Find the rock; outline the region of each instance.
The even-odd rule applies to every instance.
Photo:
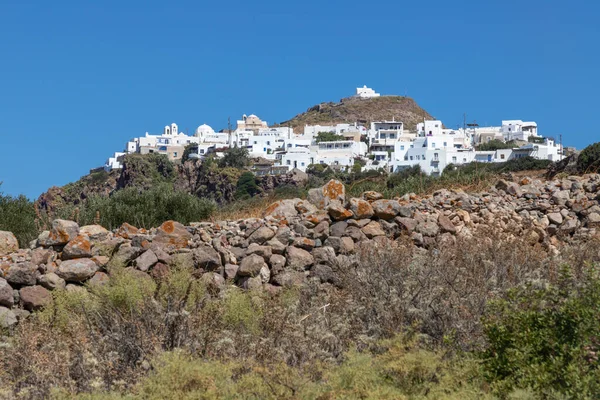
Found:
[[[4,278],[0,278],[0,306],[11,307],[13,306],[14,302],[13,288],[9,284]]]
[[[372,239],[373,237],[386,235],[380,224],[376,221],[372,221],[369,223],[360,230],[365,234],[367,238]]]
[[[570,198],[570,191],[568,190],[562,190],[556,192],[552,195],[552,199],[555,204],[560,206],[564,206]]]
[[[563,220],[563,216],[559,213],[549,213],[547,215],[549,222],[553,224],[558,225],[562,224]]]
[[[315,212],[318,210],[314,205],[307,201],[301,200],[302,201],[298,201],[295,205],[296,210],[301,214],[306,214]]]
[[[336,221],[342,221],[352,217],[353,213],[342,206],[342,204],[336,201],[332,201],[327,207],[327,210],[332,219]]]
[[[122,238],[127,239],[131,239],[134,235],[138,235],[139,229],[133,226],[128,223],[124,223],[116,230],[115,235]]]
[[[394,200],[378,200],[371,203],[376,217],[386,220],[391,220],[399,214],[401,206],[398,201]]]
[[[214,291],[219,292],[223,288],[225,284],[225,280],[220,274],[213,272],[209,272],[202,275],[201,280],[211,292]]]
[[[193,260],[196,268],[201,268],[208,271],[211,271],[221,267],[222,265],[222,261],[220,256],[216,250],[210,246],[204,245],[193,250]]]
[[[29,262],[25,262],[11,265],[8,270],[5,277],[10,284],[31,286],[36,284],[38,274],[39,274],[37,266]]]
[[[121,245],[116,252],[111,258],[107,265],[108,270],[116,268],[124,268],[130,265],[144,250],[144,249],[137,247]]]
[[[578,220],[576,219],[566,219],[560,227],[560,231],[564,234],[570,234],[574,233],[578,226]]]
[[[48,236],[42,245],[48,247],[58,245],[66,245],[70,241],[74,239],[79,233],[79,227],[77,223],[73,221],[64,220],[60,219],[57,219],[52,222],[52,226]]]
[[[316,244],[314,240],[302,237],[298,237],[293,241],[292,245],[299,248],[309,251],[310,251],[314,248]]]
[[[16,325],[18,321],[16,316],[14,312],[11,310],[5,307],[0,307],[0,328],[7,329],[9,329]]]
[[[174,221],[166,221],[158,228],[157,233],[153,240],[153,243],[162,245],[173,248],[184,248],[188,246],[188,242],[192,239],[192,234],[181,223]]]
[[[353,226],[349,226],[345,231],[343,235],[343,236],[347,236],[351,238],[355,242],[360,242],[368,239],[366,235],[362,232],[360,228]]]
[[[410,234],[415,230],[418,224],[418,223],[415,219],[402,217],[397,217],[396,216],[395,221],[397,223],[401,230],[406,232]]]
[[[271,273],[269,267],[265,264],[260,270],[258,276],[263,284],[267,283],[270,281]]]
[[[348,223],[344,221],[340,221],[335,223],[330,226],[329,235],[329,236],[340,237],[344,235],[346,230],[348,226]]]
[[[448,217],[444,215],[440,215],[438,219],[439,228],[440,227],[442,232],[447,232],[453,234],[457,233],[456,232],[456,228],[452,222]]]
[[[436,236],[439,232],[439,228],[437,224],[435,222],[429,221],[419,222],[416,228],[417,232],[422,234],[423,236],[432,237]]]
[[[261,279],[259,276],[255,276],[257,277],[242,277],[239,282],[241,287],[246,290],[253,291],[261,291],[263,286]]]
[[[285,245],[289,244],[292,239],[292,234],[291,229],[287,226],[282,226],[277,229],[275,236],[275,240],[276,239],[281,243]]]
[[[284,271],[279,274],[275,275],[272,279],[272,283],[287,288],[295,287],[300,286],[305,282],[306,276],[304,272],[298,271]]]
[[[138,270],[146,272],[157,263],[159,262],[158,258],[155,253],[151,250],[147,250],[139,256],[134,260],[134,264]]]
[[[19,292],[20,298],[24,308],[29,311],[33,311],[38,310],[49,304],[52,300],[51,292],[41,286],[37,285],[35,286],[31,286],[23,287]]]
[[[6,231],[0,231],[0,256],[9,254],[18,251],[19,247],[18,242],[16,238],[13,233]]]
[[[88,258],[92,256],[91,243],[87,236],[78,235],[67,243],[62,252],[62,259],[65,260],[80,258]]]
[[[315,264],[323,264],[331,266],[335,264],[336,258],[336,253],[333,247],[329,246],[325,246],[318,248],[314,249],[312,253],[314,260]]]
[[[110,239],[99,242],[95,242],[92,251],[93,256],[97,256],[112,257],[123,242],[123,239]]]
[[[235,279],[239,269],[239,266],[234,264],[226,264],[224,267],[224,271],[225,277],[227,280],[231,280]]]
[[[504,180],[499,180],[496,185],[496,188],[514,196],[518,196],[521,194],[520,187],[517,183],[512,182],[508,182]]]
[[[354,243],[354,241],[349,237],[342,237],[341,240],[341,245],[339,251],[340,253],[345,254],[353,253],[355,248]]]
[[[258,275],[263,267],[267,265],[262,257],[252,253],[252,255],[245,257],[242,261],[239,269],[237,273],[238,277],[254,277]]]
[[[330,226],[329,222],[327,221],[321,221],[320,223],[316,225],[313,231],[314,238],[322,240],[324,240],[329,236]]]
[[[269,260],[269,264],[271,267],[272,272],[273,270],[273,274],[276,274],[280,272],[284,269],[286,262],[286,258],[283,256],[278,254],[274,254]]]
[[[271,248],[273,254],[283,254],[285,251],[286,246],[278,240],[274,238],[265,243],[265,245]]]
[[[271,247],[267,246],[259,246],[258,244],[254,243],[248,247],[248,248],[246,252],[246,256],[253,254],[256,254],[260,256],[266,261],[268,261],[271,256],[272,256],[273,252]]]
[[[592,212],[587,216],[586,221],[587,227],[592,228],[596,228],[600,227],[600,214],[595,212]]]
[[[310,253],[305,250],[292,246],[288,246],[286,250],[287,266],[294,270],[303,270],[310,266],[314,263],[314,258]]]
[[[259,228],[251,234],[248,238],[249,242],[252,243],[256,243],[260,245],[271,239],[275,236],[275,232],[271,229],[263,226]]]
[[[87,225],[82,227],[81,226],[79,233],[88,237],[90,241],[94,242],[99,241],[103,241],[108,239],[110,235],[109,231],[103,227],[99,225]]]
[[[63,279],[68,282],[82,282],[90,278],[94,275],[97,270],[97,266],[95,262],[90,259],[77,259],[75,260],[68,260],[61,263],[56,274]]]
[[[310,189],[308,193],[308,201],[320,209],[324,209],[333,201],[337,201],[341,204],[345,204],[345,188],[342,182],[333,179],[320,188]]]
[[[374,201],[378,200],[383,199],[384,196],[381,193],[373,191],[367,191],[362,194],[363,199],[369,201]]]
[[[349,202],[349,209],[353,214],[355,218],[360,219],[367,219],[371,218],[374,214],[373,208],[369,202],[365,200],[358,198],[351,198]]]
[[[31,261],[33,264],[38,266],[42,264],[47,264],[52,258],[54,254],[54,252],[53,251],[49,249],[45,249],[40,247],[33,250],[31,254]]]
[[[66,281],[59,276],[55,273],[47,273],[47,274],[39,276],[37,283],[42,286],[49,290],[60,289],[64,289],[66,286]]]
[[[310,214],[306,216],[305,220],[315,225],[315,226],[320,223],[324,221],[329,221],[330,219],[328,211],[324,210],[320,210],[318,211]]]
[[[264,217],[269,216],[279,219],[287,219],[292,218],[298,215],[298,212],[295,207],[296,201],[287,199],[289,200],[281,200],[274,203],[267,207],[264,213]]]

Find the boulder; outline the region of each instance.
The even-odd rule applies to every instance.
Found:
[[[41,244],[46,247],[58,245],[65,245],[79,235],[79,227],[77,223],[73,221],[64,220],[60,219],[57,219],[52,222],[52,226],[48,236]]]
[[[127,245],[121,245],[116,252],[111,258],[107,265],[108,270],[115,268],[124,268],[128,266],[140,255],[141,255],[144,249]]]
[[[352,212],[343,207],[341,203],[337,201],[331,201],[327,207],[327,210],[332,219],[336,221],[342,221],[350,218],[354,215]]]
[[[295,239],[294,240],[292,244],[294,246],[305,250],[310,251],[316,246],[316,242],[314,240],[307,238],[303,237],[299,237]]]
[[[310,275],[318,278],[321,283],[337,283],[336,276],[331,266],[322,264],[317,264],[310,270]]]
[[[344,221],[340,221],[331,225],[329,231],[329,236],[340,237],[344,235],[346,230],[348,226],[348,223]]]
[[[256,243],[260,245],[261,245],[271,239],[275,236],[275,232],[271,229],[267,227],[263,226],[253,232],[248,238],[249,242],[252,243]]]
[[[381,236],[385,235],[385,233],[378,221],[372,221],[365,226],[360,230],[366,235],[366,237],[370,239],[377,236]]]
[[[212,247],[208,245],[203,245],[193,250],[193,261],[196,267],[197,268],[201,268],[205,270],[210,271],[220,268],[222,265],[222,261],[220,256],[216,250]]]
[[[37,266],[29,262],[25,262],[11,265],[6,273],[5,279],[11,284],[20,285],[29,285],[27,286],[35,285],[37,281],[37,277],[39,274]]]
[[[7,329],[11,328],[17,324],[18,320],[14,311],[13,311],[8,308],[4,307],[0,307],[0,328]]]
[[[158,258],[155,253],[151,250],[147,250],[139,256],[134,260],[134,264],[136,268],[142,271],[147,271],[157,263],[159,262]]]
[[[277,254],[273,254],[269,260],[269,264],[274,274],[276,274],[280,272],[284,269],[286,263],[286,259],[284,256]]]
[[[286,250],[287,265],[290,269],[297,270],[303,270],[309,267],[314,263],[314,259],[312,255],[308,251],[292,246],[288,246]]]
[[[272,283],[280,286],[288,288],[300,286],[305,282],[306,276],[304,272],[298,271],[284,271],[272,277]]]
[[[333,247],[329,246],[325,246],[318,248],[314,249],[312,253],[314,260],[315,264],[323,264],[331,266],[335,264],[336,258],[336,253]]]
[[[237,275],[239,269],[239,265],[231,264],[227,264],[224,266],[224,270],[225,278],[229,280],[234,280]]]
[[[153,240],[153,244],[159,244],[167,247],[176,248],[184,248],[188,246],[188,242],[192,239],[192,234],[187,230],[185,226],[175,221],[166,221],[158,228],[157,233]]]
[[[13,288],[9,284],[4,278],[0,278],[0,306],[11,307],[13,306],[14,302]]]
[[[274,203],[267,207],[264,213],[264,217],[270,216],[279,219],[288,219],[297,216],[298,212],[295,207],[296,201],[288,199],[286,200],[281,200]]]
[[[49,304],[52,300],[52,293],[42,286],[37,285],[33,286],[23,287],[19,292],[20,298],[24,308],[29,311],[33,311],[38,310]]]
[[[66,286],[66,281],[59,276],[55,273],[47,273],[47,274],[39,276],[38,280],[38,284],[44,287],[49,290],[60,289],[64,289]]]
[[[373,208],[369,202],[365,200],[358,198],[351,198],[349,202],[349,208],[352,213],[356,219],[367,219],[371,218],[374,214]]]
[[[596,228],[600,227],[600,214],[595,212],[592,212],[587,216],[586,221],[587,227],[592,228]]]
[[[135,226],[128,224],[130,223],[124,223],[116,230],[115,235],[122,238],[126,239],[130,239],[135,235],[137,235],[139,231],[138,228],[134,227]]]
[[[397,217],[396,216],[395,221],[398,225],[402,231],[404,231],[410,234],[415,230],[419,222],[415,220],[416,219],[401,217]]]
[[[90,259],[76,259],[74,260],[68,260],[61,263],[56,274],[67,282],[82,282],[90,278],[94,275],[98,268],[95,262]]]
[[[62,259],[65,260],[80,258],[88,258],[92,256],[91,243],[87,236],[81,235],[77,235],[76,237],[69,241],[63,249],[62,254]]]
[[[262,257],[255,254],[251,254],[253,255],[248,256],[243,259],[237,272],[238,277],[253,277],[258,276],[262,268],[267,265]]]
[[[108,239],[110,235],[109,231],[103,227],[99,225],[87,225],[82,227],[81,226],[79,233],[88,237],[90,241],[94,242],[99,241],[103,241]]]
[[[0,231],[0,256],[9,254],[18,251],[19,245],[17,240],[13,233],[6,231]]]
[[[372,207],[374,211],[375,216],[382,219],[387,220],[391,220],[399,214],[400,210],[400,205],[398,201],[394,200],[385,200],[377,200],[372,203]]]
[[[308,201],[320,209],[324,209],[333,201],[337,201],[341,204],[345,204],[345,188],[342,182],[333,179],[320,188],[310,189],[308,193]]]
[[[417,224],[416,231],[424,236],[429,237],[435,237],[439,232],[439,227],[435,222],[429,221],[424,221]]]
[[[570,191],[568,190],[561,190],[556,192],[552,195],[552,199],[555,204],[560,206],[564,206],[570,198]]]
[[[265,245],[271,248],[272,253],[277,254],[283,254],[285,251],[286,246],[277,239],[274,238],[265,243]]]
[[[548,219],[551,224],[560,225],[561,225],[563,221],[563,217],[560,213],[556,212],[552,213],[548,213],[547,216]]]
[[[266,261],[272,256],[273,252],[272,248],[268,246],[261,246],[255,243],[253,243],[248,247],[246,252],[246,256],[248,256],[252,254],[256,254],[260,256]]]
[[[456,229],[456,228],[452,222],[448,217],[444,215],[440,215],[438,219],[438,223],[440,228],[442,232],[446,232],[448,233],[455,234],[457,230]]]
[[[362,194],[363,199],[369,201],[374,201],[378,200],[383,199],[384,195],[380,193],[375,191],[367,191]]]

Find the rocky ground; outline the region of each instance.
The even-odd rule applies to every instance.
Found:
[[[140,274],[140,278],[162,279],[175,264],[194,268],[196,277],[217,290],[230,283],[246,289],[273,292],[311,280],[336,285],[336,276],[332,265],[351,265],[358,253],[370,248],[392,246],[399,241],[411,241],[416,249],[443,246],[459,237],[475,237],[483,230],[492,230],[502,235],[522,237],[527,242],[557,253],[562,243],[586,240],[597,235],[600,224],[600,174],[591,174],[551,180],[524,178],[506,178],[484,193],[468,193],[458,190],[439,190],[431,196],[421,197],[411,194],[395,199],[385,199],[377,192],[364,192],[361,198],[347,198],[343,183],[332,180],[319,189],[311,189],[306,200],[292,199],[276,202],[265,210],[264,217],[231,221],[201,222],[185,226],[173,221],[167,221],[157,228],[145,231],[127,224],[112,232],[98,225],[82,226],[68,220],[54,220],[50,230],[42,233],[27,249],[19,249],[16,238],[9,232],[0,232],[0,326],[10,327],[51,301],[53,289],[84,290],[87,286],[105,284],[114,270],[128,267]]]

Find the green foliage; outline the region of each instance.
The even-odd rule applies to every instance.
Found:
[[[582,150],[578,157],[577,162],[577,166],[578,170],[582,173],[586,173],[595,172],[600,170],[600,142],[598,142],[588,146]]]
[[[198,150],[198,145],[194,143],[190,143],[185,146],[181,161],[183,163],[184,163],[190,159],[190,154],[195,153],[193,154],[197,154]]]
[[[231,167],[241,169],[247,167],[250,163],[248,149],[244,147],[233,147],[226,150],[222,159],[219,160],[219,167],[223,168],[227,167]]]
[[[600,364],[598,360],[600,345],[600,279],[596,268],[588,268],[580,279],[575,279],[570,268],[564,267],[556,286],[537,282],[511,290],[506,299],[492,303],[484,322],[485,330],[489,345],[483,355],[486,376],[502,396],[515,388],[525,389],[530,388],[544,398],[570,398],[591,399],[600,397]]]
[[[239,178],[237,184],[236,199],[246,199],[254,196],[261,191],[256,183],[255,175],[251,172],[248,171],[243,173]]]
[[[539,144],[543,144],[545,142],[545,138],[544,137],[540,137],[530,136],[528,138],[528,142],[533,143]]]
[[[510,141],[506,142],[497,139],[493,139],[485,143],[483,143],[477,146],[477,150],[480,151],[494,151],[502,149],[511,149],[515,147],[516,145],[514,141]]]
[[[33,203],[23,195],[16,197],[5,195],[0,190],[0,230],[13,232],[19,242],[21,248],[27,247],[30,241],[34,239],[38,236],[38,230],[36,224],[36,216]]]
[[[166,155],[154,153],[144,155],[135,153],[137,154],[129,154],[124,157],[123,164],[123,170],[118,181],[118,188],[123,188],[134,187],[147,189],[162,183],[172,183],[176,177],[176,171],[173,164]]]
[[[216,207],[212,201],[205,199],[198,198],[185,192],[176,190],[170,184],[162,184],[147,190],[140,190],[134,187],[130,187],[114,192],[110,197],[92,196],[81,206],[80,219],[80,224],[92,224],[98,212],[100,219],[100,224],[108,229],[113,229],[126,222],[138,227],[149,228],[158,226],[167,220],[174,220],[184,224],[205,219],[213,213]]]
[[[237,290],[232,290],[227,293],[224,305],[224,310],[222,316],[223,321],[225,325],[233,329],[242,333],[248,333],[256,335],[260,334],[260,320],[264,311],[260,305],[259,299],[248,292],[244,292]]]
[[[318,132],[316,137],[315,139],[316,143],[331,141],[337,141],[344,140],[344,138],[342,135],[338,135],[332,132]]]

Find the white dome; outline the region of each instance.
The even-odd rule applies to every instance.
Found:
[[[213,129],[213,128],[206,124],[203,124],[198,127],[195,132],[195,135],[199,137],[202,137],[206,135],[211,135],[215,133]]]

